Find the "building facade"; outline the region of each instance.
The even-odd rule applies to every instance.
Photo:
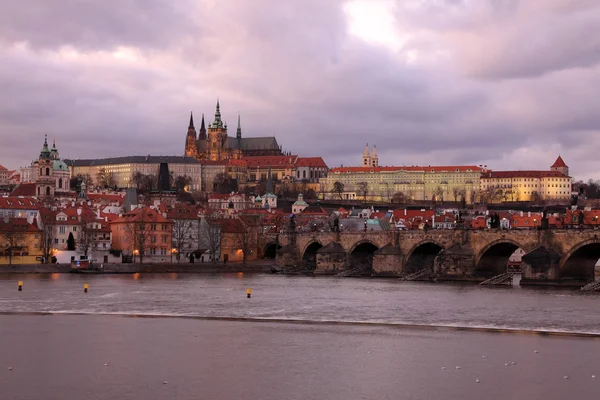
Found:
[[[480,196],[482,201],[493,202],[513,201],[568,200],[571,198],[572,190],[572,178],[568,175],[570,170],[560,155],[548,171],[486,171],[481,178]]]
[[[185,149],[185,156],[194,158],[200,160],[220,161],[230,159],[240,159],[244,156],[269,155],[281,155],[282,151],[275,137],[264,137],[242,138],[241,124],[239,114],[235,137],[229,136],[227,124],[222,120],[221,115],[219,101],[217,101],[214,122],[208,124],[208,129],[206,128],[203,114],[200,128],[197,135],[192,115],[191,114],[186,138]]]
[[[145,175],[153,175],[158,176],[160,164],[164,162],[168,163],[169,171],[172,172],[174,178],[181,176],[187,176],[191,178],[191,182],[189,186],[189,191],[200,191],[202,187],[202,166],[198,161],[190,157],[168,156],[134,156],[100,159],[89,159],[65,160],[72,177],[89,174],[92,179],[94,185],[98,185],[98,175],[103,172],[111,174],[116,186],[120,188],[136,187],[132,180],[133,175],[139,172]]]

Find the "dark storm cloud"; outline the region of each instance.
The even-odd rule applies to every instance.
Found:
[[[0,0],[0,8],[9,12],[0,14],[0,111],[0,163],[17,168],[36,156],[44,134],[55,137],[63,157],[79,158],[139,154],[182,154],[190,109],[198,121],[202,111],[211,122],[216,98],[220,97],[223,115],[233,130],[239,110],[245,136],[276,135],[283,148],[301,155],[322,155],[331,166],[358,164],[365,143],[376,144],[382,164],[486,164],[493,168],[548,168],[559,151],[579,177],[595,177],[600,164],[592,149],[600,144],[600,118],[597,110],[600,75],[596,29],[600,24],[600,12],[595,1],[531,0],[476,1],[464,0],[397,1],[392,9],[403,45],[396,48],[369,42],[348,33],[348,20],[341,0],[272,1],[268,0],[140,1],[100,2],[31,0],[26,8],[12,1]]]

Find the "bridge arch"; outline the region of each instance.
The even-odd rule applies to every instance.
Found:
[[[274,241],[268,243],[264,246],[263,257],[265,259],[276,259],[277,252],[282,246],[278,243]]]
[[[316,263],[317,251],[323,247],[322,243],[317,240],[311,240],[305,247],[302,254],[302,258],[306,267],[311,270],[316,270]]]
[[[581,242],[572,247],[562,258],[559,265],[559,278],[563,280],[567,279],[587,281],[592,281],[595,277],[595,266],[600,258],[600,239],[595,237]]]
[[[354,245],[348,253],[348,258],[347,269],[357,271],[357,274],[370,276],[373,271],[373,259],[374,253],[380,248],[370,240],[361,240],[354,244]]]
[[[402,272],[409,274],[425,269],[432,272],[434,271],[434,261],[437,255],[445,248],[444,245],[432,239],[426,239],[419,242],[412,247],[407,256],[405,265]]]
[[[520,248],[525,249],[522,245],[516,241],[508,238],[500,238],[489,243],[477,254],[474,275],[489,278],[507,272],[508,261],[514,252]]]

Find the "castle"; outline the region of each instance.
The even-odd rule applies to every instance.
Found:
[[[206,129],[203,115],[198,135],[196,135],[196,131],[194,126],[193,115],[191,114],[186,140],[185,149],[185,156],[192,157],[198,160],[202,160],[221,161],[231,159],[240,159],[244,156],[278,156],[283,155],[282,150],[275,137],[264,137],[242,138],[240,119],[239,114],[236,133],[236,137],[228,136],[227,129],[227,125],[221,118],[219,101],[217,100],[214,122],[208,124],[208,129]]]

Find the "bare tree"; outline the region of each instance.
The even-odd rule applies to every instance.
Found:
[[[98,186],[104,188],[114,187],[115,185],[115,180],[113,175],[112,172],[108,172],[105,168],[100,168],[97,174],[96,178]]]
[[[435,193],[436,200],[438,200],[442,202],[444,201],[444,191],[442,187],[440,186],[438,186],[435,190],[434,195]]]
[[[9,264],[12,264],[12,260],[15,252],[22,251],[26,246],[26,241],[27,221],[25,224],[21,223],[16,219],[6,219],[0,226],[0,238],[5,242],[0,244],[4,244],[4,250],[7,254],[9,258]]]
[[[194,225],[192,220],[188,219],[175,219],[173,226],[172,238],[173,242],[173,248],[175,248],[177,252],[176,258],[179,263],[181,254],[190,243],[192,240],[192,234],[194,229]]]
[[[136,170],[132,175],[130,180],[135,186],[138,192],[142,194],[150,192],[156,186],[157,180],[157,176],[152,174],[146,175]]]
[[[243,227],[240,232],[236,233],[234,237],[234,246],[239,248],[242,250],[243,260],[244,265],[246,263],[247,257],[254,248],[256,248],[256,229],[249,225],[243,223]]]
[[[324,200],[327,192],[327,186],[325,183],[321,182],[319,184],[319,198]]]
[[[149,226],[151,222],[150,218],[147,218],[147,211],[143,209],[138,215],[140,218],[125,225],[125,228],[132,246],[133,259],[135,263],[135,259],[136,251],[139,256],[140,264],[142,264],[147,249],[151,231]]]
[[[333,185],[333,191],[338,195],[340,200],[342,200],[342,193],[344,192],[345,186],[342,182],[336,181]]]
[[[87,216],[82,214],[80,221],[78,229],[79,231],[77,247],[83,254],[87,258],[94,238],[93,235],[93,229],[89,226],[94,222]]]
[[[366,202],[369,191],[369,187],[367,182],[362,181],[357,183],[357,194],[362,197],[363,197],[363,201]]]
[[[220,252],[221,232],[221,227],[218,219],[214,216],[206,216],[201,219],[199,224],[199,228],[200,232],[199,237],[202,243],[202,246],[205,246],[209,252],[212,261],[216,260],[217,256]]]
[[[44,262],[47,263],[50,261],[54,251],[55,239],[55,228],[54,224],[44,223],[42,228],[41,239],[41,243]]]
[[[400,192],[396,192],[392,197],[392,203],[400,203],[400,204],[405,202],[406,198],[403,192],[399,191]]]
[[[178,193],[182,193],[184,192],[186,187],[190,185],[192,183],[192,179],[190,176],[184,175],[182,176],[178,176],[174,178],[174,186]]]
[[[454,187],[452,191],[453,196],[454,198],[454,202],[457,202],[460,195],[460,189],[458,187]]]

